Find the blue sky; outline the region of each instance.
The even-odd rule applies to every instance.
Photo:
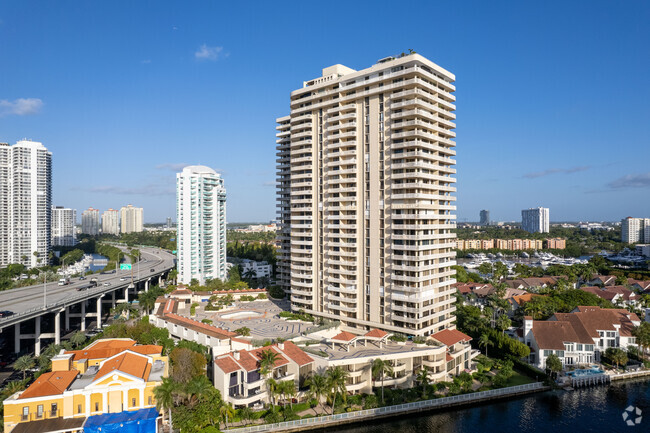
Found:
[[[228,191],[228,221],[266,221],[275,217],[275,118],[288,113],[289,93],[320,74],[321,68],[338,63],[357,69],[369,67],[379,59],[413,49],[457,75],[457,121],[458,219],[476,221],[480,209],[490,209],[493,220],[519,220],[522,207],[549,206],[552,220],[619,220],[627,215],[650,217],[650,1],[536,1],[311,2],[123,1],[101,2],[74,1],[0,2],[0,141],[13,143],[24,137],[43,142],[54,154],[53,203],[82,210],[90,206],[102,209],[132,204],[144,207],[146,222],[157,222],[175,214],[175,171],[184,164],[204,164],[222,171]]]

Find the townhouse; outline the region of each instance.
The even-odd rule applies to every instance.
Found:
[[[592,293],[601,298],[609,301],[616,305],[630,306],[632,307],[636,306],[639,296],[634,292],[624,286],[608,286],[583,286],[579,289],[586,292]]]

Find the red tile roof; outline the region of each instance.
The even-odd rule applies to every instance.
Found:
[[[174,324],[181,325],[189,329],[217,338],[221,340],[225,340],[236,336],[236,333],[185,317],[175,314],[166,314],[161,318],[164,320]]]
[[[139,346],[117,347],[110,347],[97,349],[93,348],[73,351],[66,351],[65,354],[72,354],[72,360],[77,361],[83,359],[105,359],[116,355],[126,350],[128,350],[145,355],[162,354],[162,346],[154,345],[137,345]]]
[[[390,334],[382,330],[378,329],[372,329],[364,335],[365,337],[376,338],[380,339],[385,337]]]
[[[45,373],[38,377],[35,382],[30,385],[17,399],[23,399],[62,394],[76,378],[79,372],[75,369],[67,371],[60,371]]]
[[[356,338],[357,338],[357,336],[351,333],[346,331],[343,331],[330,339],[334,340],[347,341],[351,341]]]
[[[313,358],[312,358],[306,353],[292,342],[290,341],[283,342],[284,346],[283,353],[300,366],[306,365],[314,362]]]
[[[471,340],[471,337],[455,329],[446,329],[431,335],[432,338],[444,344],[449,347],[457,343],[462,341],[467,342]]]
[[[192,295],[192,291],[188,289],[183,288],[181,289],[177,289],[172,292],[171,293],[172,296],[189,295]]]
[[[234,359],[230,354],[228,354],[221,357],[216,358],[214,362],[216,366],[220,368],[224,373],[228,374],[241,369],[241,367]]]
[[[97,380],[116,371],[120,371],[127,374],[140,378],[146,381],[150,371],[150,367],[147,357],[128,352],[111,359],[106,360],[101,366],[95,377]]]
[[[248,372],[256,370],[260,367],[259,362],[264,351],[269,350],[278,355],[273,368],[277,368],[290,363],[289,359],[302,367],[315,361],[313,359],[292,342],[287,341],[283,343],[282,351],[277,344],[248,351],[244,350],[238,351],[239,359],[235,358],[234,353],[229,353],[215,359],[215,363],[223,372],[228,373],[238,370],[244,370]]]

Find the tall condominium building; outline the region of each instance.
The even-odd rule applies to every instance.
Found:
[[[218,279],[225,280],[227,276],[226,261],[226,191],[223,180],[219,174],[209,167],[197,165],[185,167],[182,172],[176,174],[177,186],[177,257],[178,281],[187,284],[194,278],[202,284],[209,279]]]
[[[115,209],[110,208],[102,213],[101,221],[102,227],[102,233],[107,234],[119,235],[120,231],[120,220],[119,211]]]
[[[51,178],[52,154],[41,143],[23,140],[11,146],[5,143],[0,143],[0,267],[12,263],[20,263],[31,267],[46,264],[51,245]]]
[[[533,208],[522,210],[522,229],[531,233],[548,233],[550,225],[549,214],[549,209],[547,208],[537,207],[539,208]]]
[[[99,234],[100,223],[99,210],[91,207],[90,208],[82,212],[81,221],[81,233],[90,235],[95,236]]]
[[[121,229],[121,233],[143,232],[143,208],[136,208],[130,204],[120,209]]]
[[[278,211],[280,222],[278,280],[289,293],[293,309],[340,321],[348,327],[374,327],[424,336],[454,326],[454,272],[450,267],[455,264],[454,167],[454,75],[420,55],[411,54],[398,58],[386,58],[369,68],[357,71],[338,64],[324,69],[321,77],[303,83],[303,88],[291,92],[289,116],[277,119]]]
[[[486,226],[490,224],[490,214],[489,210],[481,210],[480,213],[480,225],[482,225]]]
[[[650,218],[639,218],[627,217],[621,221],[621,241],[630,244],[642,242],[646,243],[650,243]]]
[[[77,244],[75,227],[76,221],[76,210],[59,206],[52,206],[51,226],[52,246],[73,246]]]

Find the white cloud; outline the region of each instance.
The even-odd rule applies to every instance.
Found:
[[[13,101],[5,100],[0,100],[0,118],[9,115],[20,115],[18,116],[38,114],[44,104],[42,100],[38,98],[18,98]]]
[[[217,46],[212,47],[204,44],[194,53],[196,59],[201,60],[206,60],[215,61],[222,56],[223,47]]]

